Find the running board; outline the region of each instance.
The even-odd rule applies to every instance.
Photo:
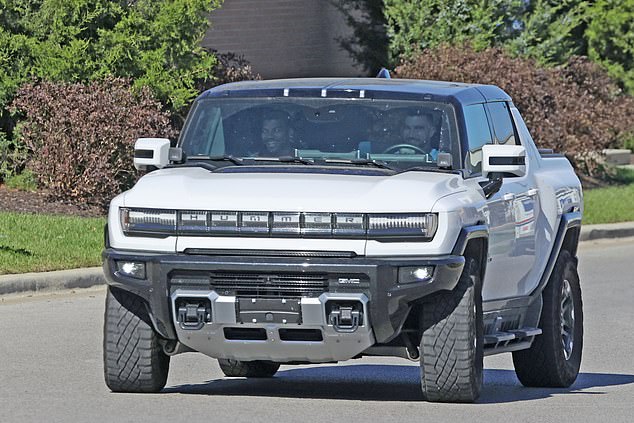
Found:
[[[538,328],[520,328],[522,329],[510,330],[503,332],[498,332],[491,334],[484,335],[484,355],[491,355],[500,353],[525,349],[530,347],[535,336],[540,335],[543,331]]]

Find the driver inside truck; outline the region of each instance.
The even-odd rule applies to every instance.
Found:
[[[261,137],[263,149],[260,155],[264,157],[276,157],[293,155],[293,150],[291,143],[293,132],[290,122],[290,118],[289,114],[281,110],[272,110],[265,113],[262,120],[261,133]]]
[[[429,113],[424,112],[420,110],[411,110],[405,115],[401,131],[402,146],[395,151],[397,154],[428,154],[435,162],[438,154],[438,143],[436,126],[434,122],[434,117]]]

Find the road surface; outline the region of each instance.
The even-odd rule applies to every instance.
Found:
[[[397,421],[460,422],[474,421],[501,422],[634,422],[634,238],[585,242],[580,247],[580,268],[585,310],[585,345],[581,373],[576,383],[569,389],[529,389],[521,386],[515,376],[509,354],[485,358],[485,383],[480,400],[475,404],[433,404],[422,401],[419,391],[419,370],[417,364],[403,359],[371,358],[317,366],[283,366],[275,378],[267,380],[224,379],[215,360],[191,353],[173,357],[166,390],[159,394],[116,394],[109,392],[103,381],[101,350],[105,288],[28,298],[8,297],[0,300],[0,421],[9,422],[131,421],[136,422],[369,422]]]

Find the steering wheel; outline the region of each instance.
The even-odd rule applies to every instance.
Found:
[[[405,148],[414,150],[417,153],[425,155],[426,154],[428,154],[419,147],[414,145],[403,143],[404,144],[399,144],[393,145],[387,148],[383,153],[386,154],[396,153],[397,152],[401,149]]]

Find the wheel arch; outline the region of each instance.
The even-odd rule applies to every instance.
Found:
[[[466,257],[474,257],[480,265],[480,281],[483,281],[486,269],[486,265],[488,261],[488,229],[486,225],[476,225],[462,228],[457,241],[452,252],[453,255],[460,255]]]

